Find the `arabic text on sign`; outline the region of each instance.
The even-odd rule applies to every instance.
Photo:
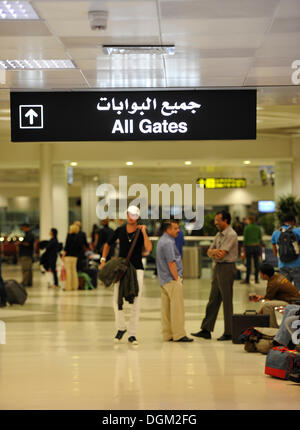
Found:
[[[116,102],[115,97],[113,97],[109,102],[107,97],[101,97],[97,105],[97,110],[102,111],[116,111],[119,116],[124,110],[127,114],[135,115],[138,111],[142,117],[145,113],[145,111],[156,110],[157,108],[157,102],[156,98],[150,99],[152,98],[147,97],[146,101],[140,105],[136,102],[129,103],[128,97],[122,101]],[[201,108],[201,104],[196,103],[191,100],[188,104],[184,102],[180,103],[176,103],[172,105],[167,101],[163,101],[161,108],[161,114],[164,116],[170,116],[177,113],[181,110],[185,111],[189,111],[193,114],[195,114],[197,109]]]

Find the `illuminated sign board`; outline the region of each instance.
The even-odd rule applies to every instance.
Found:
[[[111,92],[84,91],[40,92],[11,92],[11,138],[12,142],[57,141],[107,141],[182,140],[211,140],[256,139],[256,90],[211,90],[156,91],[119,91]]]
[[[244,178],[198,178],[197,180],[197,184],[201,184],[204,188],[209,189],[240,188],[246,188],[247,184],[246,183],[246,179]]]

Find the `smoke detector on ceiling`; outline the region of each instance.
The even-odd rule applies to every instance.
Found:
[[[107,27],[108,13],[109,12],[104,10],[98,11],[100,10],[97,10],[93,11],[89,11],[88,14],[91,29],[94,30],[105,30]]]

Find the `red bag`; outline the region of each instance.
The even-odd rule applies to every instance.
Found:
[[[61,281],[65,281],[66,279],[66,273],[64,265],[62,265],[61,268],[61,272],[60,277]]]
[[[300,354],[295,350],[290,350],[283,346],[272,348],[269,352],[266,359],[265,374],[278,378],[287,380],[290,374],[299,372],[300,368]]]

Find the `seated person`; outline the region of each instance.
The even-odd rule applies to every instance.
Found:
[[[294,350],[295,345],[292,341],[292,335],[296,329],[292,327],[292,323],[296,320],[300,320],[300,305],[290,304],[286,306],[282,322],[277,333],[274,338],[273,342],[274,346],[282,345],[287,347]],[[300,346],[298,343],[297,350]]]
[[[252,301],[258,302],[262,300],[265,302],[258,313],[265,314],[270,316],[270,327],[278,328],[275,312],[275,307],[285,306],[298,300],[300,300],[300,294],[296,287],[286,278],[282,275],[278,273],[275,273],[273,266],[264,262],[260,267],[260,275],[261,279],[268,281],[267,288],[265,296],[261,296],[257,295],[251,297]]]

